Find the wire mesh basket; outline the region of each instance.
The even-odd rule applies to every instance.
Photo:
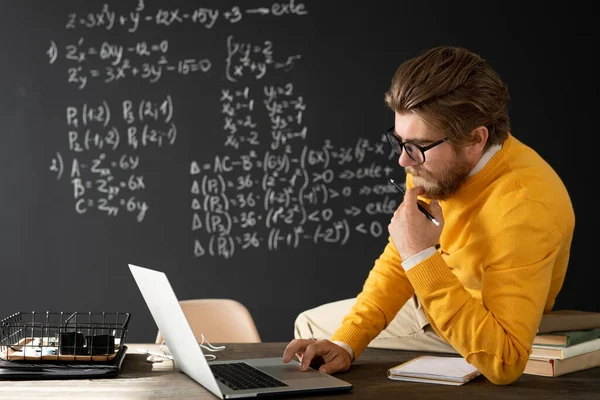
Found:
[[[85,313],[75,312],[48,312],[39,313],[35,312],[18,312],[0,320],[0,359],[7,361],[66,361],[70,362],[77,361],[91,362],[112,360],[123,346],[130,317],[130,313],[89,312]]]

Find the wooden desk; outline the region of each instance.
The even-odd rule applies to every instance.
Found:
[[[483,399],[487,400],[518,399],[568,400],[579,399],[600,400],[600,367],[567,375],[557,378],[549,378],[525,375],[511,385],[495,386],[482,376],[462,386],[451,386],[388,380],[386,376],[387,369],[423,353],[390,350],[368,349],[349,371],[338,376],[354,385],[353,391],[336,394],[323,394],[308,396],[289,396],[294,399],[375,399],[379,400],[392,399]],[[115,378],[91,380],[13,381],[0,381],[0,398],[37,399],[143,399],[162,398],[212,400],[217,398],[181,372],[153,370],[145,355],[137,354],[137,348],[158,349],[155,344],[128,344],[129,349],[120,375]],[[230,359],[281,356],[287,343],[264,343],[260,344],[230,344],[225,351],[217,353],[220,359]]]

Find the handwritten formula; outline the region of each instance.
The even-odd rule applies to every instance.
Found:
[[[161,193],[161,196],[188,197],[189,218],[180,225],[190,236],[190,251],[194,256],[230,258],[258,248],[276,251],[286,248],[300,248],[303,244],[344,246],[365,236],[376,237],[387,235],[387,217],[397,208],[399,198],[388,178],[397,172],[384,136],[367,132],[363,138],[352,135],[340,143],[314,125],[316,109],[311,108],[310,98],[294,78],[307,71],[306,56],[279,37],[244,36],[243,30],[267,29],[269,24],[309,18],[311,10],[300,1],[264,1],[261,7],[230,6],[221,8],[165,8],[166,4],[140,0],[103,5],[95,10],[65,10],[61,37],[49,38],[46,53],[48,66],[74,95],[64,109],[64,149],[55,151],[47,163],[58,184],[67,184],[73,196],[73,211],[83,217],[92,213],[144,224],[154,211],[155,176],[148,173],[148,159],[167,163],[176,150],[188,155],[186,162],[189,186],[180,193]],[[183,54],[173,29],[184,29],[200,36],[219,31],[219,40],[212,40],[210,46],[198,45]],[[190,105],[175,88],[187,87],[211,106],[194,110],[199,126],[190,127]],[[198,143],[197,134],[219,147],[208,155],[199,148],[182,149],[183,143]],[[130,90],[121,98],[101,96],[112,88],[144,87],[143,95]],[[203,129],[202,119],[217,119],[218,129]],[[207,83],[220,82],[217,90]]]

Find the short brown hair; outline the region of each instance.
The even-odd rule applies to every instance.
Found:
[[[508,110],[509,93],[507,87],[496,72],[480,56],[462,48],[445,46],[429,49],[428,51],[401,64],[392,78],[390,89],[385,93],[385,101],[389,108],[397,113],[410,112],[417,114],[423,121],[446,134],[453,145],[461,146],[473,143],[469,133],[478,126],[487,126],[489,133],[486,149],[493,144],[502,144],[508,136],[510,125]]]

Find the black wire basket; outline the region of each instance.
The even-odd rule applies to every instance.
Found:
[[[61,361],[71,362],[76,361],[95,362],[112,360],[123,346],[130,317],[130,313],[89,312],[85,313],[77,312],[34,312],[18,312],[0,320],[0,359],[7,361],[50,361],[54,362]]]

